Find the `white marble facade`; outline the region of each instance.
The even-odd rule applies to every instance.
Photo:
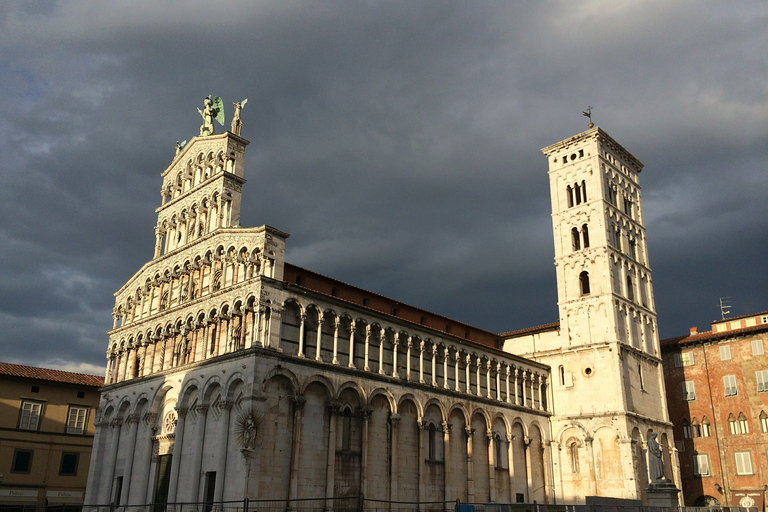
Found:
[[[639,163],[598,128],[545,149],[550,162],[561,319],[559,325],[498,335],[414,308],[294,266],[283,260],[288,234],[267,226],[248,228],[238,226],[247,140],[233,133],[196,137],[178,153],[163,175],[154,256],[117,293],[107,355],[108,367],[98,417],[86,504],[221,501],[253,498],[289,500],[361,496],[372,500],[502,502],[582,502],[586,495],[643,498],[644,442],[651,429],[672,438],[666,414],[637,173],[623,166]],[[623,214],[605,197],[613,183],[633,202],[636,215]],[[628,245],[609,249],[611,232],[618,226]],[[631,299],[616,290],[628,283],[640,287]],[[584,294],[584,271],[589,272],[589,292]],[[607,164],[609,143],[617,163]]]

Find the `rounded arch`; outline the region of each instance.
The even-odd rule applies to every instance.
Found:
[[[376,388],[369,394],[367,402],[367,407],[372,408],[374,399],[379,396],[383,397],[389,404],[390,412],[394,413],[397,409],[397,402],[394,396],[389,389],[383,388]]]
[[[315,383],[317,383],[325,387],[329,396],[336,396],[335,388],[332,382],[326,377],[322,375],[316,374],[311,376],[306,379],[301,386],[301,395],[305,394],[308,387]]]

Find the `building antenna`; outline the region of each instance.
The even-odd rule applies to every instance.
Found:
[[[594,126],[594,122],[593,124],[591,116],[592,114],[592,107],[588,106],[587,110],[582,112],[584,116],[589,118],[589,122],[588,124],[589,128],[593,128]]]
[[[721,320],[725,320],[727,315],[729,315],[731,306],[730,301],[730,297],[721,297],[719,300],[719,305],[721,313]]]

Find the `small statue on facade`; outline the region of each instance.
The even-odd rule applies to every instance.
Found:
[[[664,473],[663,454],[660,446],[657,440],[658,434],[654,431],[649,438],[648,443],[648,451],[649,455],[648,459],[649,465],[649,474],[651,483],[665,478]]]
[[[233,119],[231,125],[231,132],[237,135],[241,135],[242,122],[240,116],[241,109],[247,104],[247,98],[239,102],[233,103],[235,110]]]
[[[220,125],[224,126],[225,119],[222,99],[217,96],[212,99],[210,95],[204,99],[204,110],[197,109],[203,119],[203,123],[200,128],[200,136],[208,136],[214,134],[213,120],[215,119]]]

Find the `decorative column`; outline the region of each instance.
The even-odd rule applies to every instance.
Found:
[[[466,378],[466,387],[465,392],[468,394],[472,393],[471,392],[471,380],[470,376],[471,368],[470,370],[471,362],[471,355],[467,353],[466,358],[465,374]]]
[[[304,350],[305,327],[306,315],[303,311],[300,315],[299,338],[298,352],[297,356],[302,358],[305,357]]]
[[[505,401],[506,403],[510,403],[510,368],[508,364],[506,366],[505,378],[506,392],[506,396]]]
[[[113,480],[120,438],[122,419],[116,418],[109,423],[112,433],[108,442],[109,450],[107,457],[105,465],[104,463],[105,472],[103,473],[105,486],[103,487],[101,496],[96,503],[109,503],[113,502],[111,494],[112,492]]]
[[[542,401],[543,403],[541,392],[541,377],[539,373],[537,372],[534,377],[535,378],[536,388],[539,400],[538,404],[536,407],[537,410],[542,410]],[[532,390],[532,394],[533,396],[533,392]]]
[[[501,401],[501,390],[500,381],[501,367],[501,363],[497,363],[496,368],[496,400]]]
[[[468,500],[470,502],[475,502],[475,494],[473,472],[473,438],[474,429],[467,427],[465,428],[466,440],[466,450],[467,472],[467,478]]]
[[[481,371],[482,357],[477,355],[476,368],[476,382],[477,390],[476,392],[477,396],[482,396],[481,376],[480,371]]]
[[[174,440],[173,453],[171,461],[171,471],[169,481],[169,487],[167,499],[168,504],[177,502],[177,491],[179,474],[179,470],[182,454],[184,428],[186,422],[187,408],[179,408],[177,411],[177,422],[174,434]]]
[[[339,404],[335,403],[328,403],[329,415],[329,436],[327,457],[326,478],[326,503],[325,512],[331,512],[334,510],[333,503],[335,479],[336,438],[337,419],[340,414]]]
[[[356,323],[353,319],[350,324],[349,352],[349,358],[348,367],[355,368],[354,359],[354,347],[356,328]]]
[[[444,349],[444,354],[443,369],[444,379],[443,386],[445,389],[449,389],[448,378],[448,368],[449,352],[449,348],[446,346]]]
[[[332,364],[336,365],[340,364],[337,355],[338,355],[338,338],[340,323],[341,321],[339,317],[335,317],[334,325],[333,346],[333,351]]]
[[[293,508],[292,500],[295,500],[298,494],[298,474],[300,462],[300,456],[301,434],[303,427],[303,408],[306,401],[304,397],[300,396],[295,396],[292,403],[294,415],[293,423],[290,476],[289,495],[289,501],[286,508],[290,510]]]
[[[493,398],[492,397],[491,386],[491,372],[492,362],[491,360],[487,360],[486,365],[486,382],[487,390],[486,397],[489,399]]]
[[[390,501],[397,501],[397,497],[398,481],[397,477],[398,473],[398,452],[399,448],[398,437],[398,425],[400,418],[400,414],[390,414],[391,442],[390,451],[391,473]]]
[[[522,406],[526,408],[527,396],[527,392],[526,377],[530,372],[526,370],[522,370]]]
[[[496,502],[495,476],[496,458],[496,448],[495,441],[492,429],[489,428],[486,433],[487,434],[488,450],[487,448],[488,456],[489,484],[490,496],[490,502]]]
[[[163,233],[158,225],[155,229],[155,233],[156,239],[154,251],[153,259],[159,257],[162,249],[162,241]]]
[[[393,340],[393,360],[392,377],[399,377],[398,373],[397,360],[399,341],[399,333],[395,332]]]
[[[382,327],[380,331],[379,342],[379,356],[378,369],[378,373],[382,375],[384,374],[384,343],[386,335],[386,330]]]
[[[418,478],[419,510],[423,512],[424,504],[426,500],[426,484],[425,480],[426,474],[426,457],[427,459],[426,447],[428,440],[424,438],[429,435],[429,431],[426,428],[426,422],[421,420],[417,422],[419,436],[418,437],[419,469]]]
[[[519,369],[516,367],[514,367],[514,404],[519,406],[518,389],[519,389],[518,384],[518,375]]]
[[[411,353],[413,345],[413,339],[410,335],[407,340],[407,349],[406,372],[406,380],[409,381],[411,380]]]
[[[192,475],[190,500],[200,502],[204,499],[199,494],[199,486],[201,478],[202,459],[206,420],[208,408],[208,405],[198,405],[195,409],[198,414],[197,420],[196,437],[194,444],[194,449],[192,459]]]
[[[455,365],[454,369],[455,383],[454,390],[458,393],[460,390],[460,378],[459,373],[460,369],[459,365],[460,363],[460,354],[458,348],[455,351]]]
[[[135,448],[138,426],[138,415],[129,415],[125,421],[128,431],[128,444],[126,450],[123,484],[121,495],[119,503],[127,505],[131,483],[132,470],[132,466],[135,455]]]
[[[451,452],[450,447],[450,429],[451,425],[449,421],[442,421],[443,433],[443,440],[444,474],[444,495],[447,499],[451,494],[449,483],[449,473],[448,468],[452,468]]]
[[[531,438],[525,435],[524,440],[524,446],[526,466],[526,494],[525,498],[527,503],[532,500],[532,496],[534,488],[534,483],[532,477],[532,463],[530,446],[531,444]]]
[[[510,432],[506,432],[506,437],[508,444],[508,468],[509,488],[510,500],[514,499],[514,494],[516,494],[514,463],[514,451],[513,444],[514,436]],[[507,373],[509,374],[509,369]]]
[[[365,340],[364,363],[364,371],[370,371],[369,364],[369,349],[371,330],[371,326],[367,324],[365,334]]]
[[[369,427],[369,421],[373,410],[365,409],[361,411],[363,423],[362,440],[361,469],[361,496],[367,496],[367,485],[368,449]]]
[[[318,313],[317,318],[317,339],[315,342],[315,361],[322,361],[323,359],[320,355],[320,350],[322,346],[321,341],[322,343],[323,329],[323,324],[325,321],[322,313]]]
[[[433,343],[432,348],[432,352],[431,371],[432,375],[431,376],[431,382],[432,386],[437,387],[436,374],[436,365],[437,351],[437,347],[435,343]]]
[[[425,342],[424,340],[421,340],[419,350],[419,384],[425,384],[424,378],[423,365],[424,360]]]
[[[228,443],[229,433],[230,413],[233,403],[229,401],[221,401],[220,431],[219,456],[217,459],[217,468],[214,495],[214,502],[221,503],[223,499],[226,465],[226,456]]]

